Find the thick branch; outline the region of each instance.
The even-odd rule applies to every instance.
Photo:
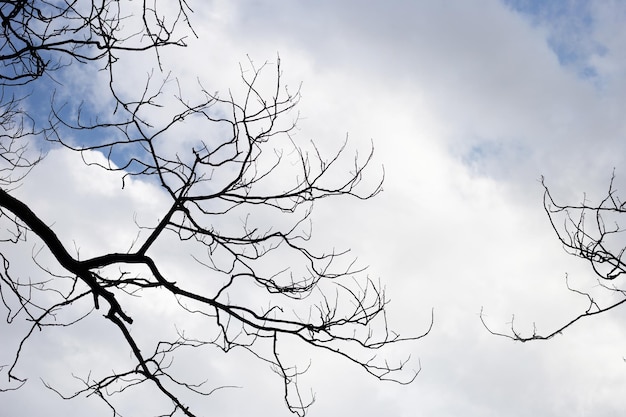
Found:
[[[110,309],[109,314],[118,314],[122,319],[128,323],[132,323],[132,319],[124,313],[121,307],[113,294],[98,284],[94,275],[87,267],[72,257],[67,251],[52,229],[43,222],[28,206],[5,191],[0,188],[0,206],[10,211],[17,217],[32,231],[41,238],[44,243],[63,268],[77,276],[86,283],[94,294],[94,301],[96,308],[99,308],[98,296],[103,298],[110,304]]]

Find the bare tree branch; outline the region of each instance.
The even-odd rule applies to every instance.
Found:
[[[587,261],[598,281],[599,288],[605,289],[605,293],[618,297],[617,301],[600,303],[590,293],[571,287],[566,274],[566,285],[568,290],[587,299],[588,306],[586,310],[568,321],[557,329],[547,334],[539,334],[535,331],[529,336],[522,335],[514,327],[514,316],[511,320],[509,333],[494,332],[485,322],[482,310],[480,315],[483,325],[493,334],[524,342],[534,340],[547,340],[561,333],[582,319],[607,312],[626,303],[626,286],[623,281],[626,270],[624,255],[626,251],[626,241],[623,237],[624,230],[618,221],[626,214],[626,203],[622,202],[614,186],[615,174],[613,172],[606,195],[596,204],[590,203],[585,195],[581,204],[571,205],[563,205],[556,202],[542,177],[541,182],[544,188],[544,210],[557,237],[568,254]]]
[[[48,0],[7,0],[0,3],[0,13],[2,37],[0,44],[0,61],[3,65],[0,71],[0,84],[5,85],[25,84],[48,73],[65,67],[75,62],[104,61],[106,67],[118,59],[117,53],[125,51],[142,51],[152,49],[158,53],[159,48],[169,45],[185,46],[184,38],[174,38],[176,29],[182,23],[189,27],[188,14],[190,10],[185,0],[175,0],[166,4],[178,3],[174,14],[162,15],[157,9],[158,0],[141,2],[144,6],[128,1],[109,0],[101,1],[69,0],[56,1]]]
[[[113,72],[121,52],[161,48],[168,45],[184,45],[183,38],[175,38],[174,31],[180,22],[187,23],[188,5],[182,0],[170,2],[178,12],[171,16],[157,13],[156,2],[139,6],[128,1],[65,1],[0,2],[0,15],[5,38],[0,46],[1,80],[7,90],[25,83],[36,83],[41,76],[76,63],[99,62],[108,70],[112,107],[96,116],[79,105],[77,112],[67,110],[66,103],[53,96],[47,124],[43,129],[34,129],[41,116],[31,117],[12,95],[2,96],[0,155],[7,164],[0,178],[0,208],[10,227],[4,244],[33,239],[54,257],[54,269],[39,262],[39,252],[32,256],[47,278],[38,281],[24,280],[12,273],[10,257],[3,252],[0,273],[0,293],[10,323],[21,318],[29,322],[29,330],[19,342],[13,363],[0,369],[6,371],[10,382],[24,383],[17,373],[24,347],[35,330],[69,327],[98,310],[121,337],[134,360],[132,367],[114,366],[108,374],[77,377],[84,388],[68,394],[48,383],[44,384],[67,399],[82,395],[98,397],[117,415],[116,395],[147,384],[172,403],[167,415],[198,416],[188,405],[185,395],[205,397],[229,384],[208,389],[206,381],[194,382],[176,376],[172,369],[174,358],[205,346],[215,346],[225,352],[242,349],[267,364],[282,380],[285,401],[292,412],[303,416],[315,397],[303,394],[297,380],[309,367],[287,361],[284,354],[295,344],[334,353],[378,379],[410,383],[420,371],[409,369],[409,358],[388,362],[383,351],[386,346],[421,338],[430,332],[433,319],[423,334],[404,337],[388,329],[386,310],[388,302],[383,285],[367,276],[347,250],[322,250],[312,239],[312,213],[315,204],[329,198],[349,197],[366,200],[381,192],[384,173],[373,183],[364,180],[373,163],[373,144],[364,156],[350,154],[347,137],[331,151],[313,142],[302,142],[295,135],[299,89],[292,91],[283,85],[281,62],[256,66],[251,60],[240,68],[243,93],[219,94],[198,86],[203,98],[192,104],[183,97],[174,77],[153,72],[140,93],[119,90]],[[68,250],[48,222],[13,194],[11,187],[40,160],[26,152],[29,137],[35,137],[82,155],[86,164],[123,174],[124,184],[130,179],[156,183],[170,200],[157,222],[141,226],[131,249],[109,252],[83,259]],[[125,302],[131,296],[150,306],[154,296],[169,294],[176,309],[176,339],[161,336],[153,345],[137,336],[143,326]],[[190,254],[202,269],[202,274],[168,272],[159,258],[158,245],[175,245],[192,242],[200,249]],[[211,337],[200,337],[179,323],[200,320],[215,331]],[[171,146],[190,123],[195,131],[185,133],[186,146]],[[105,160],[89,158],[98,152]],[[140,18],[140,26],[127,24]],[[213,288],[205,289],[207,276]]]

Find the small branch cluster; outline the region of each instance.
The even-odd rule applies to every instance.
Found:
[[[613,174],[605,197],[593,205],[585,196],[580,204],[572,205],[563,205],[556,202],[542,177],[542,183],[544,190],[544,210],[557,237],[568,254],[586,260],[591,267],[598,281],[598,287],[604,289],[606,293],[617,297],[618,300],[600,304],[592,294],[572,287],[566,275],[566,285],[568,290],[585,298],[588,304],[586,310],[549,334],[539,334],[535,331],[529,336],[522,335],[515,329],[512,318],[510,332],[505,334],[492,331],[486,324],[481,310],[481,319],[484,325],[491,333],[523,342],[533,340],[546,340],[560,334],[579,320],[606,312],[626,303],[626,285],[622,282],[626,271],[626,241],[623,237],[624,228],[620,224],[620,219],[626,215],[626,203],[622,202],[615,188],[615,175]]]
[[[0,5],[0,64],[0,85],[26,84],[46,74],[77,62],[102,61],[109,65],[117,60],[117,53],[123,51],[139,51],[158,48],[168,45],[184,45],[184,39],[174,37],[174,31],[181,21],[188,25],[187,14],[190,10],[184,0],[176,0],[178,4],[177,10],[168,12],[167,18],[157,11],[157,0],[149,7],[145,1],[142,6],[129,0],[108,0],[102,1],[66,0],[59,1],[45,0],[1,0]]]

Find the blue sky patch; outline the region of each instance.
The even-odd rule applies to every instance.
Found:
[[[544,27],[548,30],[548,45],[557,57],[561,65],[575,71],[580,78],[592,79],[597,78],[599,74],[590,61],[593,56],[606,54],[607,49],[594,38],[595,20],[591,2],[579,0],[556,0],[552,1],[532,0],[503,0],[503,2],[513,10],[527,17],[533,25]]]
[[[531,152],[529,148],[519,141],[510,139],[505,140],[491,139],[473,139],[460,156],[461,160],[473,173],[503,180],[510,178],[513,170],[519,169],[526,159],[530,157]]]

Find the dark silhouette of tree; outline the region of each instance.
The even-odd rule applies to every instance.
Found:
[[[124,51],[142,51],[151,49],[158,53],[160,47],[171,45],[185,46],[184,38],[176,38],[173,34],[181,22],[188,26],[189,7],[184,0],[173,0],[159,3],[170,7],[167,16],[157,10],[158,1],[149,2],[145,1],[135,2],[112,0],[95,1],[73,0],[16,0],[9,1],[1,0],[0,13],[2,36],[0,40],[0,81],[4,84],[23,84],[76,62],[98,61],[108,66],[118,59],[117,54]]]
[[[625,261],[626,243],[624,239],[624,229],[619,222],[626,214],[626,203],[621,200],[614,186],[615,175],[612,175],[607,193],[598,203],[591,203],[585,195],[581,203],[570,205],[556,202],[544,179],[541,182],[544,188],[543,206],[555,234],[568,254],[582,259],[588,262],[598,282],[598,288],[602,288],[612,301],[601,302],[591,293],[572,287],[566,277],[566,285],[569,290],[585,298],[588,303],[586,310],[548,334],[539,334],[535,329],[531,335],[524,335],[515,329],[513,318],[511,322],[510,333],[493,332],[486,325],[482,316],[483,323],[491,333],[524,342],[534,340],[547,340],[559,334],[582,319],[606,312],[626,303],[626,265]]]
[[[296,381],[303,371],[282,358],[283,347],[295,343],[331,352],[353,363],[378,379],[409,383],[420,370],[405,370],[406,361],[390,362],[376,355],[383,347],[400,341],[420,339],[423,335],[405,338],[388,330],[385,309],[388,301],[380,284],[367,277],[345,251],[321,251],[311,246],[311,213],[314,201],[344,196],[367,200],[381,191],[382,178],[371,187],[362,178],[372,159],[373,147],[364,157],[348,155],[346,141],[328,157],[313,143],[299,143],[292,134],[297,121],[298,90],[292,92],[282,84],[280,61],[257,67],[251,62],[241,69],[244,95],[210,93],[199,85],[203,98],[192,104],[179,94],[168,95],[173,79],[152,74],[138,97],[117,88],[115,68],[121,52],[157,51],[167,45],[183,46],[182,38],[173,41],[176,24],[187,21],[188,7],[184,1],[166,2],[179,10],[167,19],[157,12],[156,4],[114,0],[102,2],[68,1],[31,1],[1,2],[0,11],[4,36],[0,52],[2,84],[0,211],[7,226],[3,246],[27,239],[39,241],[57,263],[54,270],[41,265],[48,278],[34,282],[13,275],[12,265],[20,261],[2,253],[3,266],[0,270],[0,292],[9,322],[26,320],[31,328],[18,343],[13,363],[2,365],[13,390],[26,380],[17,374],[24,346],[35,331],[51,327],[59,331],[98,311],[120,332],[135,362],[123,370],[111,362],[111,373],[81,378],[85,388],[73,393],[57,392],[65,398],[94,394],[116,411],[115,394],[148,384],[172,402],[167,415],[199,415],[187,406],[186,395],[208,396],[215,390],[179,377],[169,370],[176,355],[191,354],[188,349],[211,345],[223,350],[242,349],[268,363],[283,381],[285,399],[291,411],[302,416],[313,399],[301,396]],[[41,157],[27,146],[42,138],[58,147],[83,154],[85,162],[115,173],[160,185],[170,200],[157,224],[137,224],[138,236],[132,247],[83,259],[64,246],[48,220],[13,195],[12,186],[24,178]],[[108,73],[109,112],[96,114],[51,98],[49,115],[29,114],[22,105],[24,89],[54,78],[69,65],[96,65]],[[139,299],[148,310],[165,293],[184,320],[204,320],[215,336],[203,340],[178,327],[177,336],[147,345],[136,337],[138,323],[127,309],[128,299]],[[194,260],[206,270],[202,276],[165,273],[152,248],[164,244],[195,245]],[[187,149],[171,146],[188,122],[199,126]],[[63,312],[89,304],[91,308],[68,321]],[[273,67],[272,89],[265,88],[260,80]],[[91,160],[93,152],[104,154],[106,162]],[[134,27],[126,22],[137,20],[143,24]]]

